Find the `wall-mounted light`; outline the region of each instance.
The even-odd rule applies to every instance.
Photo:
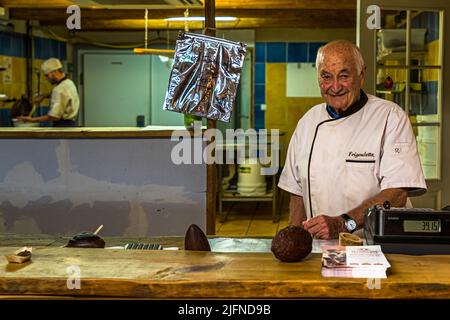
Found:
[[[194,16],[190,17],[176,17],[166,18],[163,20],[171,22],[174,21],[204,21],[205,19],[205,17],[199,16]],[[220,17],[215,17],[215,20],[218,21],[234,21],[238,19],[236,17],[226,16],[218,16]]]

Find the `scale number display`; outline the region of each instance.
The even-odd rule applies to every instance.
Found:
[[[441,230],[441,225],[439,220],[404,220],[403,222],[404,232],[416,232],[435,233],[439,233]]]

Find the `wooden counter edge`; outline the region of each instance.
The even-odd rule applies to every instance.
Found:
[[[178,136],[187,136],[188,134],[193,135],[192,131],[184,130],[159,130],[131,129],[110,128],[112,129],[102,128],[72,128],[58,129],[50,128],[48,129],[26,130],[0,130],[0,139],[74,139],[97,138],[105,139],[122,138],[169,138],[173,135]]]
[[[131,298],[154,299],[210,299],[214,298],[223,299],[374,299],[450,299],[450,284],[403,282],[382,282],[380,289],[368,289],[365,282],[352,279],[348,281],[335,283],[321,280],[301,281],[278,281],[256,280],[241,281],[233,280],[198,281],[194,283],[188,280],[142,279],[138,280],[126,279],[81,279],[81,289],[67,289],[67,278],[45,278],[37,279],[9,278],[6,283],[4,279],[0,279],[0,287],[4,287],[0,295],[0,299],[8,297],[35,296],[85,298]]]

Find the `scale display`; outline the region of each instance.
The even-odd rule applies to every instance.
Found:
[[[441,225],[439,220],[404,220],[403,223],[403,229],[405,233],[439,233],[441,230]]]

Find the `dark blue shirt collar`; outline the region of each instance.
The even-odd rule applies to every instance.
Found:
[[[329,105],[326,106],[326,109],[331,118],[336,119],[343,118],[341,117],[346,117],[358,111],[367,103],[368,99],[368,98],[364,91],[361,88],[359,99],[355,102],[343,112],[339,114]]]

